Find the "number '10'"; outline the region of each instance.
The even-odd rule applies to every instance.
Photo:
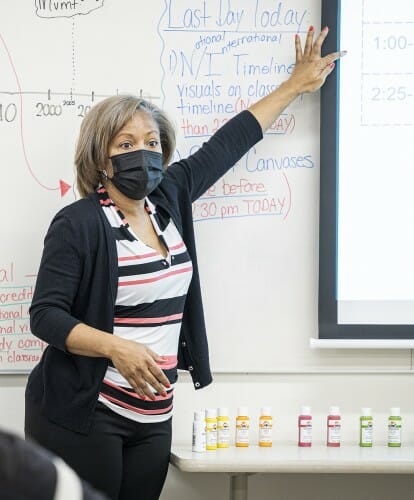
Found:
[[[4,121],[7,122],[12,122],[16,118],[17,112],[17,106],[13,103],[11,103],[4,106],[0,103],[0,122]]]

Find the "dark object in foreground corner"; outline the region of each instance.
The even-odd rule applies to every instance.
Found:
[[[2,500],[108,500],[105,496],[93,489],[85,482],[80,480],[76,473],[61,460],[33,442],[27,441],[6,431],[0,431],[0,488]]]

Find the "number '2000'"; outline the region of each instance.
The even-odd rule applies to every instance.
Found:
[[[60,116],[62,113],[62,106],[53,104],[38,102],[36,105],[36,116],[42,117],[53,116]]]

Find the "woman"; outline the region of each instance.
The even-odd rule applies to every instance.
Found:
[[[313,43],[313,28],[310,28],[303,52],[300,40],[296,35],[296,65],[291,77],[275,91],[229,121],[195,154],[166,168],[174,149],[174,132],[165,114],[149,103],[131,96],[116,96],[100,102],[90,111],[82,124],[76,155],[78,189],[83,198],[60,211],[53,220],[47,235],[30,313],[32,332],[50,344],[39,363],[30,374],[26,394],[26,434],[63,458],[82,477],[114,499],[155,499],[159,497],[167,472],[171,439],[172,394],[178,368],[190,371],[196,388],[204,387],[211,382],[192,221],[192,204],[256,143],[288,104],[300,94],[317,90],[331,71],[340,52],[321,58],[320,51],[328,30],[324,29]]]

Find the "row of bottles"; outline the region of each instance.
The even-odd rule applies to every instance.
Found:
[[[327,432],[326,443],[328,447],[340,447],[341,431],[341,417],[339,407],[335,406],[330,407],[327,419]],[[311,407],[302,407],[301,412],[298,418],[298,446],[303,447],[310,447],[312,444],[312,422]]]
[[[374,423],[371,408],[362,408],[360,419],[360,434],[359,445],[362,447],[373,447],[373,427]],[[388,418],[388,447],[401,447],[401,437],[402,419],[400,413],[400,408],[390,408],[390,415]]]
[[[327,419],[327,430],[326,445],[329,447],[339,447],[341,440],[341,417],[339,407],[333,406],[330,407]],[[303,447],[310,447],[312,444],[312,417],[310,407],[302,407],[301,412],[298,418],[298,446]],[[369,408],[362,408],[359,423],[359,446],[364,447],[373,447],[373,421],[372,410]],[[388,420],[388,447],[401,447],[401,428],[402,420],[399,408],[391,408]]]
[[[229,448],[231,439],[230,430],[230,420],[229,413],[227,408],[219,408],[218,410],[211,408],[204,411],[194,412],[192,449],[196,452],[202,452],[208,450],[215,450],[218,448]],[[250,440],[249,436],[250,432],[250,420],[248,408],[244,407],[239,407],[237,414],[235,428],[235,443],[236,447],[248,447]],[[272,411],[270,407],[262,407],[259,422],[259,438],[258,445],[262,447],[267,447],[272,446]]]
[[[220,448],[229,448],[231,439],[229,412],[227,408],[212,408],[194,413],[193,430],[193,451],[198,452]],[[331,447],[339,447],[341,442],[341,416],[339,407],[331,406],[327,417],[326,446]],[[247,407],[239,407],[237,413],[235,428],[235,447],[248,447],[250,440],[250,419]],[[272,434],[273,426],[272,409],[267,406],[261,409],[258,426],[258,445],[263,448],[272,446]],[[312,447],[312,420],[311,407],[302,407],[298,420],[298,447]],[[373,447],[373,420],[371,408],[362,408],[359,425],[359,446],[364,447]],[[388,420],[388,447],[401,447],[401,425],[402,421],[399,408],[391,408]]]

